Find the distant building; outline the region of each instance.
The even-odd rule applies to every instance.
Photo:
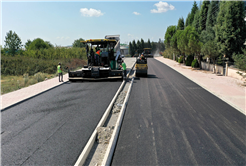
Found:
[[[128,55],[129,54],[129,50],[128,46],[120,46],[120,51],[121,55]]]

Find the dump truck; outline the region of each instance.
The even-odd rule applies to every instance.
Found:
[[[151,52],[151,48],[144,48],[144,53],[143,51],[144,57],[149,58],[153,58],[153,56]]]
[[[146,76],[147,78],[148,72],[147,58],[138,57],[136,61],[135,68],[136,71],[135,74],[136,77],[141,76]]]
[[[84,65],[82,69],[77,71],[68,71],[69,79],[69,81],[82,80],[92,80],[113,79],[123,79],[123,71],[120,65],[122,63],[122,59],[120,55],[120,36],[118,35],[108,35],[103,39],[91,39],[83,41],[80,41],[86,45],[87,65]]]

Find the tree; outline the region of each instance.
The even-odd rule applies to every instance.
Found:
[[[25,44],[25,48],[27,51],[29,47],[32,41],[31,41],[29,38]]]
[[[138,54],[143,53],[141,51],[142,47],[141,49],[141,44],[139,40],[138,39],[136,46],[137,44],[137,50]]]
[[[151,48],[151,44],[150,39],[148,39],[147,48]]]
[[[200,67],[201,65],[201,49],[203,45],[204,44],[200,41],[200,37],[198,33],[195,28],[196,27],[192,27],[192,30],[190,32],[188,45],[190,49],[191,53],[197,56],[198,56],[198,61]]]
[[[234,52],[233,56],[232,56],[235,62],[236,67],[239,69],[244,70],[242,71],[246,72],[246,48],[244,49],[242,49],[243,54],[235,54]]]
[[[166,47],[169,48],[170,46],[170,42],[173,35],[175,34],[176,30],[176,26],[169,26],[166,31],[164,39],[166,40],[164,42]]]
[[[135,40],[133,40],[132,44],[134,52],[134,54],[137,53],[137,46]]]
[[[79,47],[80,48],[85,47],[85,44],[80,41],[84,41],[84,39],[82,38],[79,39],[75,40],[72,45],[74,47]]]
[[[131,56],[134,56],[134,52],[135,53],[133,49],[132,43],[130,41],[129,44],[129,52]]]
[[[46,49],[50,48],[49,44],[46,43],[43,39],[39,38],[35,39],[30,43],[30,44],[28,48],[28,50],[35,50]]]
[[[213,28],[209,26],[205,29],[207,30],[202,31],[201,36],[200,34],[201,41],[205,44],[207,42],[215,39],[215,33],[214,28]]]
[[[201,7],[199,19],[199,30],[200,32],[206,29],[206,24],[207,18],[208,8],[210,4],[210,1],[203,1],[203,3]]]
[[[5,46],[4,46],[6,50],[7,50],[10,55],[14,56],[18,50],[19,49],[23,46],[20,44],[22,44],[21,40],[15,32],[13,33],[11,29],[8,33],[7,31],[7,34],[5,38]]]
[[[219,1],[212,0],[210,5],[209,6],[207,16],[206,27],[211,26],[209,27],[214,27],[214,26],[216,23],[217,16],[219,11]]]
[[[218,45],[219,51],[221,53],[225,56],[223,57],[229,57],[231,60],[231,56],[235,53],[242,53],[241,49],[246,39],[246,27],[244,19],[245,13],[244,6],[244,2],[240,1],[225,1],[227,2],[222,1],[221,3],[220,1],[220,11],[219,11],[217,20],[215,33],[216,35],[216,41]]]
[[[3,49],[1,45],[0,46],[0,54],[3,54]]]
[[[218,48],[215,41],[213,40],[209,40],[211,41],[206,42],[203,46],[201,50],[201,52],[206,56],[203,58],[207,58],[207,57],[212,59],[214,67],[214,72],[215,70],[215,62],[216,58],[220,55],[219,54]]]
[[[185,27],[189,26],[189,22],[191,13],[189,12],[186,19],[185,23]]]
[[[139,51],[143,52],[145,47],[144,41],[141,37],[141,50]]]
[[[197,5],[196,1],[195,0],[191,11],[191,13],[188,21],[190,26],[191,25],[193,24],[194,17],[196,13],[197,9],[198,11],[199,9]]]
[[[199,22],[200,14],[200,10],[197,10],[195,14],[192,26],[195,27],[196,30],[199,34]]]
[[[55,46],[53,45],[48,41],[46,41],[44,42],[48,44],[50,48],[53,48]]]
[[[171,40],[171,43],[170,44],[174,53],[177,55],[180,55],[181,53],[180,49],[178,47],[178,42],[177,44],[178,40],[178,39],[183,30],[177,30],[175,34],[173,36]]]
[[[184,30],[184,21],[183,17],[181,18],[179,18],[177,28],[177,30]]]

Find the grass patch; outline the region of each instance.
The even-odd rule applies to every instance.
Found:
[[[41,73],[37,73],[37,74],[33,76],[29,76],[28,74],[24,74],[23,76],[6,76],[2,75],[1,78],[1,95],[14,91],[20,89],[24,87],[28,87],[29,86],[45,80],[46,78],[48,79],[53,78],[57,75],[53,74]]]

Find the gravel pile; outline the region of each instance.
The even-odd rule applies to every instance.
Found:
[[[115,102],[112,110],[112,113],[116,113],[120,112],[121,109],[125,98],[127,93],[127,91],[122,91]]]
[[[111,127],[111,126],[107,127],[98,127],[97,130],[97,139],[99,144],[108,144],[110,139],[113,132],[114,126]]]

